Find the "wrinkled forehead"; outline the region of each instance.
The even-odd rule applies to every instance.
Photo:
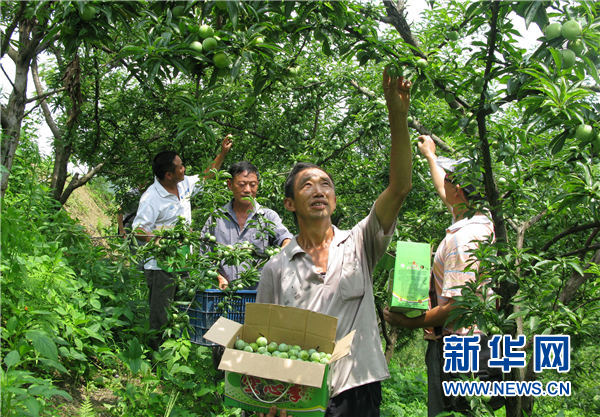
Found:
[[[308,181],[315,181],[326,180],[333,185],[333,182],[330,176],[323,170],[315,167],[311,167],[303,170],[298,173],[296,177],[295,186],[300,186]]]
[[[258,182],[258,178],[255,172],[244,171],[243,172],[236,174],[233,179],[234,182],[238,182],[242,181],[247,182]]]

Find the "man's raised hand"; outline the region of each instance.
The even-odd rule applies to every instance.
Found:
[[[382,84],[387,105],[390,113],[407,113],[410,105],[410,89],[412,84],[409,80],[405,80],[402,76],[398,77],[389,76],[388,70],[384,68]]]

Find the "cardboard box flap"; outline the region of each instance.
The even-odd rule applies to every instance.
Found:
[[[330,362],[333,362],[349,354],[351,349],[352,343],[356,330],[353,330],[341,339],[337,341],[331,357]]]
[[[246,303],[244,334],[245,339],[252,340],[260,335],[267,336],[269,340],[274,340],[280,343],[297,344],[305,348],[317,347],[321,350],[330,352],[333,350],[337,326],[337,318],[303,309],[293,307],[258,303]]]
[[[220,317],[203,336],[205,339],[223,346],[227,346],[228,344],[233,338],[240,330],[244,326],[239,323],[224,317]]]
[[[324,365],[316,363],[273,357],[268,357],[254,353],[231,349],[226,349],[219,365],[220,370],[240,373],[257,377],[275,380],[318,388],[322,386],[325,369]]]

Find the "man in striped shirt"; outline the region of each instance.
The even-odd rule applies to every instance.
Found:
[[[430,309],[420,317],[409,318],[400,313],[394,313],[385,308],[384,313],[385,320],[395,326],[413,329],[424,328],[428,347],[426,355],[426,362],[428,369],[428,416],[432,417],[444,411],[467,411],[468,404],[457,405],[456,400],[445,398],[442,389],[442,374],[443,336],[453,334],[466,335],[471,329],[475,335],[481,333],[474,325],[470,328],[454,328],[453,323],[446,323],[450,312],[453,308],[454,298],[461,295],[463,285],[474,280],[478,264],[472,254],[482,241],[487,241],[494,238],[494,225],[485,213],[472,209],[472,202],[480,197],[472,185],[462,186],[457,183],[454,172],[460,161],[453,161],[446,158],[437,158],[435,152],[435,144],[430,136],[420,136],[418,146],[421,153],[428,161],[434,186],[440,197],[452,214],[453,222],[446,230],[446,235],[438,247],[434,259],[430,292]]]

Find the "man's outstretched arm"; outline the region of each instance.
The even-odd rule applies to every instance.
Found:
[[[219,171],[224,161],[226,156],[232,147],[233,145],[232,135],[228,134],[223,140],[221,144],[221,149],[219,153],[215,158],[213,162],[209,165],[203,173],[204,179],[210,179],[215,175],[210,171],[214,169]]]
[[[412,187],[412,155],[407,122],[407,118],[410,102],[410,92],[411,82],[400,77],[391,77],[385,69],[383,75],[383,88],[387,107],[391,133],[391,141],[389,185],[380,195],[375,204],[375,213],[385,233],[389,232],[408,193]]]

